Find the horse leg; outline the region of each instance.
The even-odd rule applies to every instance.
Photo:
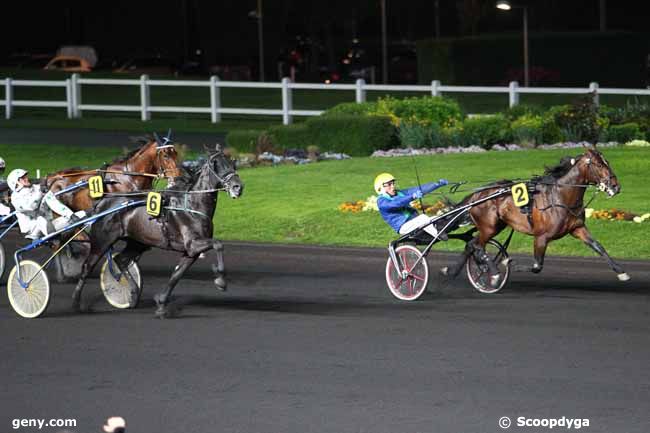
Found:
[[[605,258],[613,271],[617,273],[618,279],[621,281],[627,281],[631,278],[623,269],[621,266],[612,259],[604,248],[598,241],[594,239],[589,231],[584,225],[573,230],[570,234],[574,237],[581,240],[601,256]]]
[[[223,244],[220,240],[212,239],[212,248],[216,251],[217,260],[216,264],[212,264],[212,270],[215,277],[213,281],[217,289],[221,291],[226,291],[227,287],[227,283],[225,277],[225,269],[224,258],[223,254],[224,248]]]
[[[149,248],[140,243],[129,239],[128,238],[127,244],[123,251],[116,255],[114,262],[117,269],[117,273],[120,274],[124,273],[129,283],[130,289],[130,307],[135,307],[135,301],[138,296],[139,288],[137,283],[129,271],[129,267],[132,261],[138,261],[139,257]]]
[[[96,248],[92,248],[88,257],[84,262],[79,280],[73,292],[72,299],[72,307],[74,311],[81,312],[81,298],[82,292],[87,276],[91,273],[95,266],[104,255],[110,246],[110,245],[103,250]]]
[[[441,268],[440,271],[441,274],[452,278],[456,278],[459,274],[469,258],[473,254],[477,238],[472,238],[470,241],[466,242],[465,249],[461,254],[458,260],[452,265]]]
[[[160,318],[164,318],[169,317],[170,313],[168,305],[170,301],[173,289],[186,271],[196,260],[198,258],[198,254],[191,256],[184,255],[179,262],[171,276],[166,289],[162,292],[155,295],[154,299],[157,305],[156,316]]]

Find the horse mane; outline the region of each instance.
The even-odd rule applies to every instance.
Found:
[[[175,179],[176,184],[176,188],[181,189],[185,189],[189,190],[197,181],[203,167],[208,161],[201,159],[194,164],[187,164],[193,161],[187,161],[180,167],[182,175]]]
[[[141,150],[145,146],[149,143],[153,141],[153,138],[148,138],[146,136],[142,137],[136,137],[132,139],[135,143],[140,146],[130,151],[124,156],[119,156],[113,159],[110,163],[106,164],[107,165],[117,164],[126,162],[130,159]]]

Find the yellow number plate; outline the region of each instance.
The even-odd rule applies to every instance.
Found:
[[[526,206],[529,202],[528,190],[525,183],[519,183],[511,187],[511,191],[513,199],[514,204],[519,207]]]
[[[154,216],[159,216],[161,211],[162,199],[161,194],[157,192],[150,192],[147,197],[146,206],[146,210],[149,215]]]
[[[94,176],[88,179],[89,194],[91,198],[95,199],[100,198],[104,195],[103,181],[101,176],[97,175],[99,176]]]

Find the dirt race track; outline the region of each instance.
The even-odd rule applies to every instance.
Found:
[[[162,321],[154,318],[153,294],[162,287],[175,264],[174,254],[152,251],[141,262],[146,287],[140,307],[129,311],[114,310],[102,299],[97,278],[90,280],[83,300],[93,311],[84,315],[70,312],[71,284],[53,284],[54,299],[44,317],[32,320],[21,319],[12,311],[3,288],[0,305],[3,378],[0,390],[0,431],[12,431],[12,420],[27,418],[74,418],[77,422],[74,432],[98,432],[108,415],[124,416],[129,432],[297,432],[409,433],[414,432],[497,432],[499,419],[506,415],[513,421],[509,431],[550,431],[546,428],[517,427],[517,418],[589,419],[588,432],[648,432],[650,395],[650,265],[646,262],[622,262],[633,280],[622,284],[600,259],[549,258],[542,275],[516,274],[500,295],[482,295],[471,290],[464,277],[426,295],[419,302],[401,303],[390,296],[384,281],[385,250],[377,249],[344,249],[226,243],[226,262],[230,286],[227,293],[217,293],[210,283],[209,258],[199,261],[176,289],[177,303],[184,305],[180,318]],[[451,260],[448,254],[431,254],[429,262],[433,269]]]

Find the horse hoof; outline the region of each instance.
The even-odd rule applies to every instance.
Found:
[[[217,290],[224,292],[227,291],[227,284],[226,280],[222,277],[218,277],[213,280],[213,281]]]
[[[513,260],[513,259],[509,257],[502,260],[501,263],[504,267],[508,267]]]
[[[490,277],[490,285],[493,287],[497,287],[498,284],[500,279],[500,275],[494,275]]]
[[[449,266],[448,268],[447,266],[440,269],[440,274],[444,276],[449,276]]]
[[[155,313],[156,318],[163,319],[178,317],[180,314],[181,308],[172,304],[168,304],[166,305],[159,305]]]
[[[617,275],[617,276],[620,281],[628,281],[632,278],[626,273],[621,273]]]

